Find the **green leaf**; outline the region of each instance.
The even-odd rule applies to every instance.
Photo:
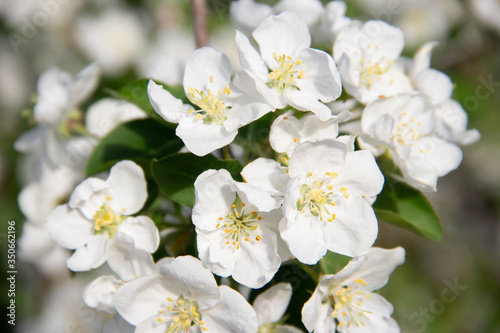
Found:
[[[443,231],[438,217],[428,201],[422,193],[400,182],[395,182],[391,177],[386,177],[386,182],[382,191],[378,196],[376,201],[373,206],[376,215],[378,219],[403,227],[432,240],[442,240],[443,236]]]
[[[319,263],[322,274],[335,274],[345,267],[352,258],[350,257],[329,251],[328,251],[326,255],[321,259]]]
[[[162,119],[154,110],[150,103],[147,91],[147,86],[149,82],[149,79],[142,79],[140,80],[134,81],[126,85],[117,91],[109,90],[108,91],[113,97],[127,101],[136,105],[147,113],[152,117],[158,120]],[[184,90],[182,86],[171,86],[163,85],[165,89],[169,91],[174,97],[181,99],[185,103],[189,103],[185,95]]]
[[[152,159],[153,157],[162,156],[176,152],[183,146],[182,141],[175,135],[175,131],[152,119],[142,119],[123,124],[117,127],[100,141],[93,151],[89,159],[86,170],[87,175],[91,175],[104,170],[108,169],[117,162],[126,159],[133,160],[141,158],[147,158]]]
[[[221,160],[212,155],[207,155],[202,157],[196,156],[190,153],[179,153],[167,156],[158,160],[154,160],[151,167],[153,176],[159,186],[171,199],[180,204],[192,207],[195,201],[194,188],[194,182],[199,175],[206,170],[211,169],[225,169],[229,171],[235,180],[241,181],[240,173],[242,168],[240,164],[237,160]]]

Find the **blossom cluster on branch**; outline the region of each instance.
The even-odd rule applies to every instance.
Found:
[[[111,271],[98,277],[85,288],[82,299],[90,307],[111,314],[104,332],[301,332],[288,322],[287,308],[296,291],[278,272],[293,265],[308,273],[314,285],[310,298],[301,304],[300,321],[309,332],[399,332],[391,304],[376,292],[386,284],[391,273],[406,260],[404,248],[384,249],[373,246],[378,236],[378,220],[389,220],[433,239],[443,237],[437,217],[430,227],[416,215],[411,218],[378,198],[401,200],[394,183],[425,203],[415,208],[435,216],[421,192],[436,192],[438,179],[458,167],[462,159],[461,147],[479,140],[479,132],[467,129],[467,115],[459,103],[452,99],[453,85],[448,75],[430,67],[431,52],[437,43],[425,43],[411,59],[401,55],[405,42],[401,29],[377,20],[363,22],[345,17],[345,3],[336,1],[302,7],[298,1],[281,1],[274,8],[247,0],[234,1],[231,15],[239,29],[234,32],[240,67],[233,71],[228,56],[210,46],[194,50],[186,64],[181,88],[154,79],[134,83],[149,100],[134,100],[126,89],[114,94],[122,99],[101,100],[82,112],[81,107],[97,87],[101,70],[93,63],[74,77],[56,67],[43,73],[38,82],[34,116],[36,126],[17,140],[15,147],[33,161],[37,176],[19,195],[20,207],[28,219],[20,243],[23,257],[47,269],[47,262],[61,262],[73,272],[91,271],[107,263]]]

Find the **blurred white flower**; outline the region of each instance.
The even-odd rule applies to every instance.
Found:
[[[462,160],[462,152],[458,146],[438,136],[435,130],[434,108],[425,94],[403,94],[376,100],[368,105],[364,110],[361,122],[363,131],[378,142],[386,145],[393,154],[394,160],[401,170],[407,182],[412,186],[422,191],[436,191],[438,177],[443,176],[458,167]]]
[[[97,16],[80,16],[76,22],[74,39],[76,43],[83,52],[92,60],[100,64],[105,72],[112,75],[119,74],[126,69],[134,64],[140,57],[146,45],[146,33],[143,23],[135,13],[128,11],[116,9],[110,9]]]
[[[299,333],[303,331],[293,326],[280,323],[288,307],[292,294],[292,289],[291,284],[282,282],[271,287],[257,296],[253,303],[253,307],[257,315],[258,324],[259,328],[258,333]]]
[[[86,128],[90,135],[92,135],[98,138],[102,138],[114,129],[118,125],[134,120],[147,118],[147,114],[142,109],[131,103],[121,100],[110,98],[103,98],[89,106],[85,118]]]
[[[305,304],[302,310],[302,320],[309,332],[326,333],[337,331],[342,333],[367,332],[395,333],[401,330],[391,316],[394,308],[381,296],[373,291],[380,289],[387,283],[390,275],[396,267],[402,264],[405,259],[405,252],[402,247],[389,250],[378,248],[371,248],[367,254],[351,260],[348,265],[336,274],[332,275],[326,275],[322,278],[310,299]]]
[[[363,24],[357,20],[342,29],[334,43],[333,54],[342,77],[342,83],[346,91],[362,103],[366,104],[380,97],[411,91],[411,84],[404,71],[404,64],[399,60],[404,44],[404,38],[401,30],[382,21],[371,20]]]
[[[500,14],[500,3],[495,0],[472,0],[468,2],[473,12],[477,17],[481,23],[485,24],[494,29],[498,32],[500,32],[500,22],[498,18]]]

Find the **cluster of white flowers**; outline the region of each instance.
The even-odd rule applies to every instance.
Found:
[[[452,99],[453,82],[443,73],[429,67],[433,43],[425,44],[411,60],[401,56],[405,41],[401,29],[380,21],[361,22],[345,17],[345,3],[334,1],[323,7],[320,1],[280,1],[274,8],[247,0],[235,1],[230,10],[239,28],[235,38],[240,66],[234,75],[227,55],[208,46],[194,51],[185,66],[183,85],[188,104],[151,79],[146,89],[152,107],[165,121],[178,124],[176,133],[189,152],[201,157],[233,143],[241,128],[272,112],[275,116],[269,132],[269,145],[276,159],[260,157],[246,164],[241,173],[244,183],[233,179],[229,171],[208,169],[199,175],[194,183],[195,202],[191,216],[196,236],[197,255],[152,260],[162,239],[156,225],[143,209],[148,195],[144,169],[128,159],[114,164],[107,177],[99,175],[83,180],[83,168],[94,144],[120,122],[147,117],[144,112],[131,105],[108,99],[99,101],[88,109],[85,125],[80,107],[96,87],[99,71],[95,64],[86,68],[74,78],[55,68],[40,77],[34,115],[37,127],[17,140],[16,147],[39,161],[41,174],[20,193],[20,207],[28,218],[20,247],[34,262],[60,255],[71,271],[88,271],[107,263],[115,275],[102,275],[85,288],[83,299],[88,306],[115,315],[105,327],[105,332],[301,332],[298,328],[285,324],[283,318],[293,293],[290,284],[278,283],[258,295],[252,306],[238,291],[217,283],[214,275],[234,280],[235,284],[257,290],[271,282],[284,262],[293,260],[301,265],[316,265],[329,251],[353,258],[337,274],[322,274],[311,298],[302,307],[302,322],[309,332],[399,332],[391,304],[374,292],[384,286],[393,270],[404,262],[405,252],[401,247],[389,250],[372,247],[378,235],[378,223],[372,205],[384,187],[384,177],[375,158],[382,155],[392,158],[408,185],[422,191],[436,191],[437,179],[458,167],[463,157],[459,147],[479,140],[479,132],[467,129],[467,116],[461,105]],[[329,43],[331,52],[311,48],[311,43]],[[75,252],[58,254],[48,236],[60,246]],[[36,237],[47,239],[37,248],[31,248]],[[79,158],[74,164],[71,155]]]

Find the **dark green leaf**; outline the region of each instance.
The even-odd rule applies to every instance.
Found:
[[[241,180],[240,172],[242,168],[239,162],[235,160],[221,160],[212,155],[207,155],[202,157],[196,156],[190,153],[179,153],[170,155],[158,160],[154,160],[151,167],[153,176],[159,186],[171,199],[180,204],[192,207],[195,201],[194,188],[194,182],[199,175],[206,170],[211,169],[225,169],[229,171],[235,180]]]
[[[147,92],[147,86],[150,79],[143,79],[134,81],[126,85],[119,90],[115,91],[110,90],[109,92],[113,97],[125,100],[136,105],[147,113],[152,117],[156,119],[162,119],[154,110],[150,103],[149,98]],[[182,86],[171,86],[163,85],[166,90],[167,90],[175,97],[183,100],[184,103],[188,103],[187,99],[185,95],[184,90]]]
[[[174,130],[163,125],[152,119],[142,119],[120,125],[111,132],[98,143],[91,155],[86,168],[87,175],[91,175],[104,170],[108,169],[118,161],[126,159],[132,160],[140,158],[151,158],[173,153],[177,151],[183,146],[182,142],[175,134]]]
[[[321,259],[319,263],[322,274],[335,274],[339,271],[344,268],[351,259],[351,257],[345,256],[334,252],[328,251],[326,255]]]
[[[386,182],[382,191],[378,196],[376,201],[373,206],[375,212],[378,219],[391,223],[410,230],[416,233],[433,240],[441,240],[443,237],[443,231],[439,219],[428,201],[422,193],[400,182],[396,182],[391,178],[387,177]]]

